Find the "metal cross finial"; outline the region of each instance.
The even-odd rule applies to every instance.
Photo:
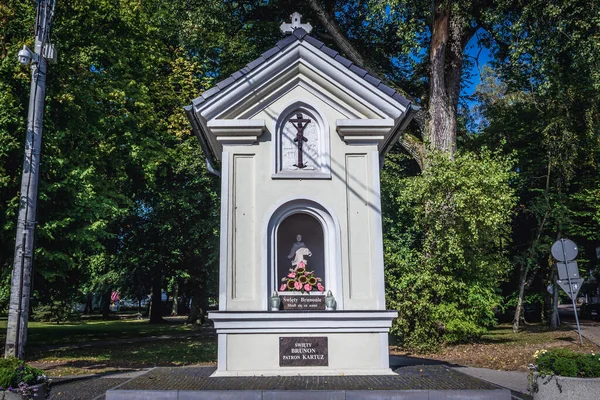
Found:
[[[304,130],[308,124],[312,120],[303,117],[302,113],[297,113],[296,119],[290,119],[289,121],[297,130],[297,134],[293,141],[297,143],[298,151],[298,159],[297,164],[294,164],[297,168],[302,169],[306,167],[306,164],[303,163],[303,142],[307,142],[308,140],[304,135]]]
[[[309,34],[312,30],[312,25],[309,23],[301,24],[301,16],[298,12],[294,12],[291,16],[291,23],[281,23],[280,30],[285,34],[289,34],[293,33],[296,28],[303,28]]]

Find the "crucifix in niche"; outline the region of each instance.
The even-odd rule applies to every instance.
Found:
[[[322,164],[322,141],[320,127],[314,115],[302,109],[297,109],[283,117],[285,122],[279,132],[278,167],[278,171],[285,172],[298,172],[303,174],[320,169]]]
[[[296,136],[293,140],[297,145],[298,150],[297,155],[297,164],[294,164],[295,167],[302,169],[306,167],[303,161],[303,143],[309,141],[304,135],[304,130],[308,124],[312,120],[303,117],[302,113],[299,113],[296,115],[296,119],[290,119],[289,121],[297,130]]]

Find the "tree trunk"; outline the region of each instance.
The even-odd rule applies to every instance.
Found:
[[[111,295],[111,291],[110,290],[106,292],[105,292],[102,297],[102,317],[103,319],[107,319],[109,318],[110,308]]]
[[[92,313],[93,309],[93,295],[90,293],[88,293],[86,297],[86,304],[83,313],[85,314]]]
[[[178,302],[179,290],[179,286],[177,282],[175,282],[173,293],[173,301],[172,305],[171,316],[177,316],[178,314]]]
[[[152,296],[149,320],[150,323],[160,323],[164,322],[162,315],[162,302],[161,295],[162,291],[161,289],[162,277],[160,273],[158,273],[153,277],[152,288]]]
[[[519,332],[520,322],[523,318],[523,308],[524,290],[526,285],[527,279],[527,275],[529,270],[529,266],[527,265],[522,267],[519,284],[519,292],[517,306],[515,311],[515,315],[513,321],[513,332]]]
[[[461,79],[464,62],[464,49],[479,27],[471,27],[462,15],[451,14],[452,2],[441,0],[435,0],[430,52],[430,96],[428,108],[428,114],[429,118],[425,134],[425,140],[429,143],[430,149],[445,152],[452,156],[456,150],[457,118],[461,84]]]
[[[205,293],[203,287],[198,287],[192,291],[192,300],[190,309],[190,313],[186,322],[192,324],[204,324],[205,320],[204,316],[205,304]]]
[[[308,4],[312,10],[316,13],[320,23],[325,27],[342,53],[354,63],[367,70],[370,75],[385,80],[385,76],[376,65],[372,64],[369,60],[364,58],[361,53],[348,39],[334,19],[320,4],[319,0],[308,0]],[[422,170],[424,166],[425,154],[425,147],[423,141],[417,137],[412,135],[406,135],[400,139],[400,143],[415,160]],[[423,111],[418,111],[414,119],[418,122],[422,129],[425,125],[425,119]],[[409,98],[414,104],[415,102],[408,93],[404,92],[401,88],[396,88],[405,97]]]
[[[451,139],[447,135],[455,135],[456,121],[452,121],[452,112],[446,90],[445,74],[446,60],[446,51],[449,39],[450,6],[450,2],[444,2],[437,0],[434,3],[434,18],[432,30],[430,53],[430,81],[429,118],[426,136],[429,138],[431,149],[446,150],[454,151],[454,147],[449,143]]]

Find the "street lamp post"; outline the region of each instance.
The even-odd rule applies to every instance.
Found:
[[[24,160],[21,187],[16,239],[11,285],[11,290],[5,351],[5,357],[13,357],[23,358],[27,335],[27,327],[31,290],[31,280],[33,260],[35,223],[37,204],[43,121],[45,98],[47,64],[56,62],[56,53],[53,46],[49,42],[49,34],[55,6],[55,0],[38,0],[35,35],[35,47],[33,52],[24,46],[18,55],[19,62],[23,65],[31,64],[32,74]]]

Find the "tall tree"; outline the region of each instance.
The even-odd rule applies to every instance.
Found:
[[[594,197],[598,192],[600,129],[600,75],[597,70],[600,60],[600,21],[597,17],[600,5],[586,1],[550,2],[537,1],[502,1],[498,3],[498,14],[494,16],[495,38],[493,49],[496,70],[505,87],[502,94],[494,101],[482,101],[488,123],[481,138],[495,145],[505,141],[505,148],[515,152],[518,158],[520,203],[519,215],[515,222],[515,262],[518,267],[518,297],[513,329],[518,330],[523,314],[523,304],[527,288],[537,279],[547,281],[540,287],[546,287],[554,266],[547,261],[550,244],[559,237],[572,236],[588,254],[582,253],[583,259],[594,259],[589,252],[600,239],[591,227],[598,227],[596,215],[599,211]]]

